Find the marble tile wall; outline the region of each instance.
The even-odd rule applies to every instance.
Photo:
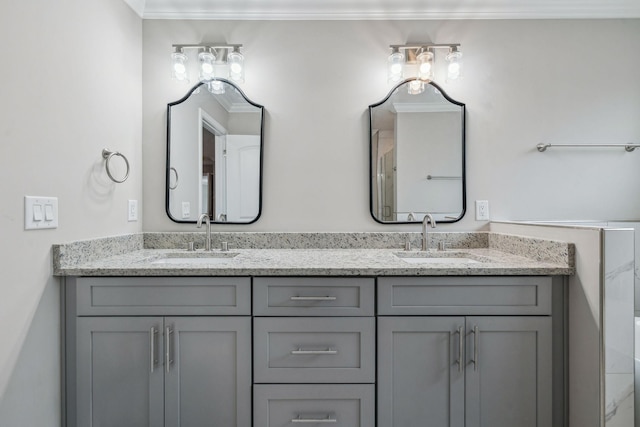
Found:
[[[606,229],[603,232],[603,303],[605,382],[605,427],[632,427],[634,423],[634,345],[633,341],[634,331],[634,267],[635,263],[634,246],[634,230]]]

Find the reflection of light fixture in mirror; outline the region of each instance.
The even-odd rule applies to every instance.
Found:
[[[188,70],[187,63],[189,59],[187,50],[196,50],[198,68],[197,72],[199,81],[207,81],[216,78],[230,78],[236,82],[240,83],[244,83],[244,57],[240,50],[242,44],[209,43],[205,44],[177,44],[173,45],[174,51],[171,55],[172,61],[172,77],[177,80],[189,82],[189,75],[194,75]]]
[[[445,57],[448,62],[447,73],[447,80],[456,80],[460,77],[461,69],[461,60],[462,54],[459,50],[457,46],[451,46],[449,54]]]
[[[398,48],[393,48],[393,50],[387,61],[388,65],[388,83],[396,83],[402,80],[403,74],[404,62],[405,58],[404,54],[397,49]]]
[[[211,94],[224,94],[225,92],[225,88],[223,82],[216,80],[207,83],[207,88]]]
[[[214,64],[215,58],[210,48],[202,49],[198,55],[200,71],[199,77],[200,81],[211,80],[214,76]]]
[[[231,53],[229,53],[227,61],[229,65],[229,70],[230,78],[235,81],[240,83],[244,83],[244,56],[239,52],[239,48],[235,48]]]
[[[418,79],[419,80],[414,80],[409,82],[408,87],[408,94],[413,95],[417,95],[422,93],[425,89],[424,83],[423,81]]]
[[[392,51],[387,61],[388,71],[388,83],[398,83],[403,79],[412,79],[416,78],[425,81],[433,81],[435,76],[440,68],[438,65],[442,60],[446,59],[448,67],[447,70],[447,81],[456,80],[460,75],[460,59],[462,55],[459,44],[432,44],[414,43],[416,44],[398,45],[390,45]],[[445,59],[443,54],[437,52],[445,49],[447,54]],[[415,83],[415,89],[419,86]]]
[[[172,78],[181,81],[188,81],[186,64],[187,62],[187,57],[183,52],[182,48],[176,48],[171,56],[172,62]]]

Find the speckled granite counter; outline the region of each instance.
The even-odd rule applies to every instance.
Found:
[[[470,276],[483,275],[573,275],[574,246],[569,243],[492,233],[430,233],[430,247],[435,247],[439,241],[447,242],[448,251],[429,251],[433,257],[462,257],[472,260],[468,263],[432,261],[428,263],[409,263],[399,256],[421,256],[417,250],[408,253],[401,250],[407,238],[418,248],[421,233],[214,233],[214,243],[225,241],[229,243],[230,253],[215,251],[211,256],[199,251],[195,253],[184,250],[188,241],[203,241],[203,233],[144,233],[83,241],[53,246],[54,274],[61,276],[431,276],[454,275]],[[198,260],[179,260],[190,256]]]

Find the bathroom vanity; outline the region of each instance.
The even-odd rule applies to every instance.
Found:
[[[573,273],[572,262],[547,262],[486,248],[407,254],[385,249],[257,249],[208,254],[162,249],[143,249],[112,257],[58,265],[56,273],[65,276],[66,334],[66,426],[196,426],[279,427],[297,423],[363,427],[422,426],[562,426],[565,418],[564,277]],[[437,259],[405,261],[403,257]],[[571,255],[571,248],[565,244],[566,255]]]

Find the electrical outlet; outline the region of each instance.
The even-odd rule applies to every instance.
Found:
[[[489,204],[488,200],[476,200],[475,204],[476,208],[476,218],[474,218],[478,221],[487,221],[490,219],[489,210]]]
[[[128,221],[132,222],[133,221],[137,221],[138,219],[138,201],[136,200],[128,200]]]
[[[189,219],[190,217],[190,202],[182,202],[182,219]]]

